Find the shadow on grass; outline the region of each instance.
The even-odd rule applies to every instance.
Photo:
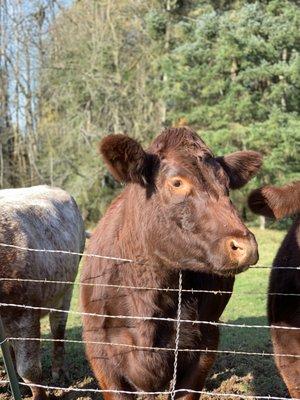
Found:
[[[81,389],[99,389],[99,388],[87,361],[85,354],[84,343],[65,343],[65,360],[66,372],[68,376],[68,380],[63,380],[54,384],[51,378],[51,361],[52,343],[43,342],[42,357],[43,372],[45,384],[50,386],[67,387],[73,387]],[[69,400],[82,399],[98,399],[102,397],[99,393],[85,392],[80,392],[72,391],[68,392],[60,390],[56,390],[52,392],[56,397]],[[82,340],[82,331],[81,327],[67,328],[65,339],[74,340]],[[52,338],[48,334],[45,338]]]
[[[220,354],[217,359],[206,385],[206,390],[215,390],[218,392],[229,393],[250,394],[254,396],[268,396],[289,397],[287,390],[277,370],[272,356],[262,356],[227,354]],[[220,350],[229,350],[264,353],[274,353],[268,328],[245,328],[223,327],[221,333]],[[230,323],[250,325],[267,325],[266,317],[254,317],[240,318],[233,321],[229,321]]]
[[[53,382],[51,375],[51,366],[52,344],[51,342],[42,342],[42,356],[43,378],[42,384],[47,386],[68,387],[73,387],[83,389],[98,389],[97,383],[89,366],[85,356],[85,352],[83,343],[66,343],[65,348],[66,352],[65,359],[66,372],[68,376],[68,379],[63,379],[58,382]],[[68,392],[61,390],[52,390],[48,392],[50,398],[57,398],[69,400],[82,399],[98,399],[102,397],[99,393],[83,392],[78,392],[72,391]],[[82,340],[81,331],[81,327],[76,327],[67,329],[65,339]],[[0,388],[0,400],[7,400],[12,399],[9,386],[5,385]],[[20,388],[22,398],[30,398],[31,394],[30,387],[22,386]],[[3,362],[1,358],[0,369],[1,380],[7,379],[4,370]],[[44,338],[51,338],[50,334],[41,336]]]

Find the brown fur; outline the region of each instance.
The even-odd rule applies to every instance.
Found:
[[[266,186],[255,190],[250,194],[248,203],[251,210],[256,213],[267,217],[279,219],[289,215],[295,214],[300,212],[300,180],[286,185],[282,187]]]
[[[262,159],[258,152],[252,151],[246,151],[242,152],[235,152],[228,156],[222,157],[217,158],[218,162],[221,164],[225,171],[228,175],[230,179],[230,186],[232,189],[236,189],[240,188],[254,176],[260,167],[262,162]]]
[[[300,294],[300,278],[299,271],[295,270],[283,270],[277,268],[292,267],[300,267],[300,216],[298,215],[283,241],[274,260],[269,283],[269,293],[293,293]],[[281,188],[268,186],[258,189],[251,193],[249,197],[249,206],[253,211],[266,216],[280,218],[291,214],[300,212],[300,182],[294,182]],[[268,316],[270,325],[280,325],[300,328],[300,296],[292,296],[268,295]],[[296,398],[300,398],[300,360],[293,357],[285,357],[275,356],[276,364],[287,386],[291,396]],[[300,331],[271,329],[272,340],[275,353],[300,355]]]
[[[240,272],[257,261],[257,246],[254,238],[241,221],[229,199],[228,194],[231,178],[209,149],[193,130],[185,127],[164,130],[154,141],[146,152],[128,136],[112,135],[104,139],[100,147],[104,158],[114,177],[131,182],[109,208],[91,237],[88,252],[133,259],[134,263],[117,262],[90,258],[86,259],[81,278],[82,282],[162,288],[178,288],[178,270],[183,269],[183,289],[223,290],[232,291],[235,273]],[[179,293],[150,290],[83,286],[81,290],[81,302],[83,311],[108,315],[118,315],[129,316],[124,319],[93,317],[83,317],[83,335],[85,340],[165,348],[175,348],[176,323],[171,322],[147,320],[132,320],[130,316],[176,318]],[[87,357],[102,388],[132,391],[158,391],[167,389],[173,374],[174,353],[165,351],[134,350],[127,347],[86,344]],[[231,295],[182,292],[182,319],[218,321]],[[180,352],[178,365],[177,388],[201,390],[209,370],[215,359],[214,354]],[[214,326],[186,323],[181,323],[179,348],[200,349],[217,349],[220,331]],[[252,171],[248,176],[239,162],[234,172],[245,182],[261,165],[260,154],[255,158],[252,153],[241,152],[240,156]],[[235,250],[227,248],[232,237],[244,245],[248,252],[246,259],[235,258]],[[105,399],[133,399],[134,395],[103,394]],[[183,394],[187,400],[198,396]]]
[[[145,173],[144,168],[147,156],[141,147],[132,139],[123,135],[117,134],[112,137],[104,138],[102,142],[101,141],[100,151],[103,155],[104,160],[110,172],[111,172],[115,179],[121,182],[129,182],[144,183],[141,179]],[[126,171],[123,166],[126,161],[127,166]]]

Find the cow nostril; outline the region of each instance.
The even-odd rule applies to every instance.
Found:
[[[232,239],[230,243],[230,246],[233,251],[238,251],[238,250],[242,251],[243,250],[243,246],[238,242],[236,240]]]
[[[229,261],[239,266],[248,266],[256,263],[258,258],[258,254],[257,249],[256,242],[251,240],[251,237],[248,239],[241,237],[228,237],[225,242],[225,250]]]

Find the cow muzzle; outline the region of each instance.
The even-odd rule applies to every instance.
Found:
[[[229,264],[234,268],[243,270],[252,265],[256,264],[259,258],[258,251],[258,247],[255,239],[253,234],[249,233],[246,237],[236,237],[232,236],[225,239],[225,250],[227,254],[229,260]]]

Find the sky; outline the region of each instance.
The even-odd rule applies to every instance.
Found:
[[[45,16],[40,31],[42,34],[42,40],[46,39],[53,20],[63,9],[71,6],[74,0],[5,0],[0,2],[0,70],[6,63],[9,73],[9,106],[12,122],[15,125],[18,117],[21,130],[25,127],[26,121],[24,109],[27,101],[25,93],[29,91],[33,92],[32,107],[36,107],[37,102],[34,94],[37,90],[39,67],[38,35],[39,31],[38,18],[38,10],[45,10]],[[20,106],[20,111],[17,118],[17,99]],[[16,88],[19,89],[17,94]],[[18,75],[15,71],[19,71]]]

